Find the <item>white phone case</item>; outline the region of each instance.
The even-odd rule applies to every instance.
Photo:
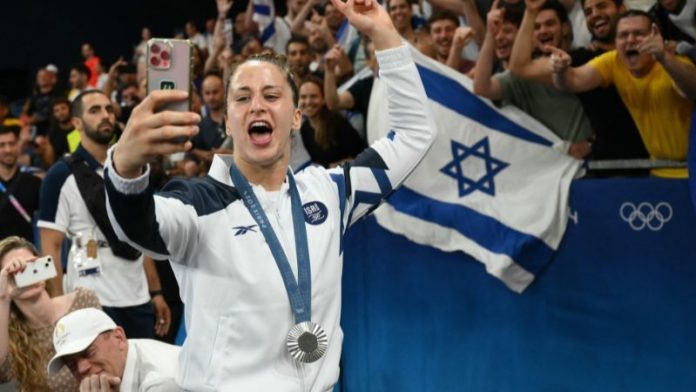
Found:
[[[19,287],[24,287],[56,277],[57,273],[53,260],[51,256],[45,256],[35,260],[27,265],[24,271],[14,275],[15,284]]]

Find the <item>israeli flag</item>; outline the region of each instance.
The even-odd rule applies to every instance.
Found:
[[[471,80],[412,49],[412,53],[430,101],[430,110],[436,121],[439,133],[432,148],[404,184],[376,213],[377,222],[390,231],[403,235],[416,243],[433,246],[444,251],[464,251],[482,262],[488,272],[501,280],[512,290],[521,293],[551,260],[562,239],[568,218],[568,197],[571,180],[581,171],[581,162],[565,154],[568,145],[538,122],[515,108],[498,109],[489,101],[472,93]],[[386,116],[379,113],[379,105],[371,105],[368,118],[369,141],[385,136],[389,129]],[[383,87],[376,79],[370,103],[385,102]]]
[[[253,0],[253,14],[252,19],[258,24],[261,35],[261,41],[264,45],[275,33],[275,25],[274,21],[275,17],[274,0]]]
[[[348,18],[344,18],[344,19],[339,28],[336,32],[335,37],[336,43],[340,45],[344,50],[347,54],[349,52],[352,43],[358,35],[357,30],[349,23]]]

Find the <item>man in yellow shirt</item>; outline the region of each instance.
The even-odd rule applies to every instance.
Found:
[[[14,127],[21,128],[23,125],[19,119],[10,117],[10,106],[8,100],[4,97],[0,95],[0,126],[7,127]]]
[[[650,15],[642,11],[630,10],[618,16],[615,41],[616,50],[608,52],[579,67],[571,68],[569,54],[555,48],[552,60],[554,84],[561,89],[577,92],[614,84],[635,122],[651,158],[686,161],[690,124],[696,98],[696,68],[687,57],[675,55],[665,50],[663,38]],[[680,178],[688,177],[686,169],[655,169],[652,173],[659,177]]]

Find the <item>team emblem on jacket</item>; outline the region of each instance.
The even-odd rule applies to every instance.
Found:
[[[312,202],[309,202],[303,205],[303,209],[305,220],[308,224],[317,225],[321,224],[327,219],[328,213],[328,209],[323,203],[316,201]]]

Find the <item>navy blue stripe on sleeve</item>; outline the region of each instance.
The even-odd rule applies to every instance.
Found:
[[[51,222],[55,222],[61,189],[72,173],[69,167],[65,161],[59,160],[49,170],[42,183],[40,190],[40,197],[38,219],[44,221]]]
[[[181,180],[173,180],[166,184],[162,191],[158,193],[159,196],[178,199],[184,204],[193,206],[198,216],[208,215],[224,209],[233,202],[240,199],[240,195],[236,188],[229,186],[218,181],[209,176],[201,178]]]
[[[354,167],[364,167],[387,170],[388,166],[378,152],[372,148],[368,147],[355,158],[350,164]]]
[[[337,186],[339,199],[340,219],[340,252],[342,255],[343,249],[343,238],[345,231],[344,216],[345,212],[346,200],[346,193],[345,189],[346,177],[342,175],[338,174],[331,174],[331,179],[335,182]]]
[[[169,255],[167,248],[159,232],[159,226],[156,220],[155,206],[152,189],[149,186],[144,192],[137,194],[127,195],[117,191],[108,175],[108,169],[106,169],[104,175],[104,180],[108,197],[108,201],[114,216],[123,233],[132,241],[140,247],[162,255]]]

